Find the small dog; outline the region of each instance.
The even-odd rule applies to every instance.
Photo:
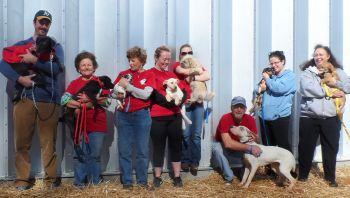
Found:
[[[329,98],[330,97],[335,93],[341,90],[337,89],[339,88],[334,87],[337,80],[340,80],[339,76],[336,71],[336,69],[330,62],[326,62],[322,64],[323,73],[319,74],[319,75],[321,78],[321,84],[330,92],[326,93],[329,94]],[[343,116],[343,109],[345,105],[346,101],[346,97],[344,96],[340,98],[332,98],[336,106],[337,112],[338,117],[342,120]]]
[[[296,181],[290,173],[291,171],[295,172],[296,162],[295,164],[295,159],[292,153],[287,150],[280,147],[274,146],[266,146],[258,144],[250,140],[252,136],[252,132],[247,128],[243,126],[239,126],[237,127],[233,126],[230,130],[231,133],[239,137],[241,143],[246,143],[252,145],[257,145],[261,148],[262,152],[260,156],[256,157],[250,154],[244,154],[245,171],[240,185],[244,187],[244,188],[248,188],[259,166],[264,166],[270,164],[273,170],[280,176],[285,176],[289,180],[290,184],[288,188],[290,190],[294,185]]]
[[[182,99],[184,94],[183,93],[179,87],[178,85],[179,81],[178,79],[173,78],[169,78],[169,79],[164,81],[162,85],[166,86],[166,100],[169,102],[174,99],[175,101],[175,105],[179,105]],[[183,118],[183,122],[182,127],[184,130],[186,126],[185,124],[192,124],[192,121],[186,116],[186,112],[185,107],[186,106],[182,105],[181,110],[181,114]]]
[[[124,107],[124,103],[125,103],[124,99],[126,98],[126,91],[123,87],[118,84],[120,83],[117,83],[114,87],[112,92],[110,96],[111,96],[111,97],[116,99],[118,100],[116,100],[117,104],[116,108],[119,109],[123,109]],[[127,74],[122,77],[127,79],[129,83],[132,83],[133,77],[131,74]],[[117,98],[117,97],[119,94],[123,94],[123,99],[118,99]]]
[[[75,94],[72,98],[72,99],[77,101],[79,100],[78,95],[82,93],[86,94],[91,101],[94,107],[97,108],[102,108],[100,104],[98,104],[97,98],[100,94],[103,88],[104,89],[112,89],[114,86],[111,80],[108,76],[102,76],[98,77],[98,80],[91,80]],[[76,121],[75,114],[75,109],[73,108],[66,107],[65,110],[63,117],[60,120],[65,122],[66,123],[70,130],[74,131]],[[94,112],[97,113],[97,111]]]
[[[253,105],[252,108],[249,109],[249,114],[253,116],[254,116],[257,111],[261,108],[262,104],[262,94],[266,91],[262,91],[261,89],[262,85],[265,85],[266,87],[266,82],[264,78],[262,78],[259,83],[259,86],[258,91],[253,101]],[[266,72],[270,77],[274,74],[274,69],[271,67],[266,67],[268,68],[264,68],[262,73]]]
[[[215,94],[214,92],[208,92],[207,89],[205,82],[199,81],[191,81],[190,84],[192,91],[189,101],[192,103],[194,102],[203,103],[204,99],[206,101],[210,101],[214,98]],[[190,55],[185,55],[181,60],[181,67],[186,69],[190,69],[190,76],[198,75],[202,70],[202,68],[198,61]]]
[[[44,74],[40,71],[33,68],[31,64],[23,63],[21,55],[26,54],[28,49],[33,55],[38,57],[39,61],[48,61],[51,59],[54,61],[58,62],[57,58],[54,54],[54,50],[56,43],[51,37],[47,36],[38,36],[35,45],[31,43],[24,45],[16,46],[12,46],[4,48],[3,53],[3,58],[5,62],[9,63],[14,70],[20,75],[25,76],[32,74],[36,74],[37,75],[31,79],[38,85],[45,85],[46,82],[43,76]]]

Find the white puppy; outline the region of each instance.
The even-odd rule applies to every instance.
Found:
[[[270,164],[272,168],[279,176],[283,175],[289,180],[290,184],[288,189],[291,189],[295,183],[295,179],[291,176],[290,171],[295,172],[295,168],[296,166],[294,157],[291,152],[283,148],[275,146],[266,146],[258,144],[250,140],[252,136],[252,132],[248,128],[241,126],[235,127],[235,126],[230,129],[230,132],[239,137],[241,143],[246,143],[252,145],[257,145],[261,148],[262,152],[260,156],[256,157],[250,154],[244,154],[245,171],[240,185],[247,189],[251,182],[259,166],[264,166]]]
[[[124,88],[117,83],[114,87],[112,93],[109,95],[113,98],[115,98],[117,103],[116,108],[119,109],[123,109],[124,107],[124,100],[126,96],[126,92],[125,88]],[[129,82],[130,83],[132,82],[132,78],[133,78],[131,74],[127,74],[122,78],[126,78]],[[120,93],[121,94],[123,95],[123,99],[118,99],[117,98],[117,97]]]
[[[169,79],[164,81],[162,85],[166,85],[166,99],[169,103],[173,98],[175,100],[175,104],[178,105],[180,104],[181,100],[183,97],[183,93],[179,87],[178,85],[179,81],[179,80],[174,78],[169,78]],[[186,126],[185,123],[187,124],[192,124],[192,121],[186,116],[186,112],[184,104],[181,108],[181,114],[183,118],[184,123],[183,123],[182,127],[184,130]]]

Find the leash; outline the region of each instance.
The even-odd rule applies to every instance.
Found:
[[[327,97],[332,98],[333,95],[330,91],[328,86],[324,83],[322,83],[323,88],[324,87],[326,94]],[[336,112],[338,115],[341,111],[340,106],[340,100],[339,98],[335,98]]]
[[[82,103],[84,104],[81,104],[82,108],[80,113],[77,115],[76,126],[74,140],[74,144],[79,145],[81,141],[81,136],[83,136],[83,138],[84,142],[88,144],[89,142],[89,140],[86,129],[87,125],[86,118],[86,109],[87,111],[86,103]]]
[[[32,97],[34,106],[38,113],[38,117],[41,121],[45,121],[49,119],[54,113],[55,111],[56,105],[54,105],[54,107],[52,111],[49,115],[48,117],[44,118],[40,115],[39,109],[37,105],[37,103],[35,99],[34,89],[36,88],[36,85],[34,81],[32,83]],[[49,103],[52,103],[53,98],[54,94],[54,88],[53,71],[53,67],[52,65],[53,59],[50,59],[51,78],[51,97]],[[25,88],[24,89],[25,91]]]
[[[206,138],[205,137],[205,124],[208,124],[209,122],[209,118],[211,111],[212,113],[212,108],[209,107],[209,102],[207,102],[205,111],[204,112],[204,117],[203,128],[202,139]]]
[[[339,98],[335,98],[336,112],[340,120],[346,134],[349,140],[350,140],[350,133],[348,129],[342,119],[343,118],[340,118],[339,114],[341,113],[340,104],[340,100]],[[324,83],[322,83],[323,88],[324,88],[326,93],[326,97],[327,97],[331,98],[333,95],[330,91],[328,86]]]

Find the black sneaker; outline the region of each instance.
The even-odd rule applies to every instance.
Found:
[[[329,186],[332,187],[338,187],[338,183],[334,180],[332,181],[327,181],[329,182]]]
[[[233,179],[231,180],[225,180],[225,185],[228,186],[232,185]]]
[[[189,172],[190,169],[189,164],[185,163],[181,163],[181,169],[185,172]]]
[[[32,187],[29,185],[25,185],[21,186],[17,186],[16,189],[18,191],[23,191],[28,190]]]
[[[193,176],[197,176],[198,170],[198,166],[193,165],[192,164],[190,168],[190,172]]]
[[[181,177],[174,177],[173,182],[174,187],[183,187],[183,185]]]
[[[154,187],[157,188],[161,186],[163,182],[162,178],[160,177],[154,177],[153,184]]]
[[[123,189],[128,190],[132,190],[133,186],[132,184],[123,184]]]
[[[303,182],[307,182],[308,179],[306,178],[298,178],[298,181]]]

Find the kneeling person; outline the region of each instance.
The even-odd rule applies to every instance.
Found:
[[[216,141],[212,145],[212,149],[214,162],[214,166],[220,169],[227,184],[232,183],[234,174],[231,168],[238,170],[237,175],[240,179],[243,174],[243,152],[247,152],[257,157],[262,153],[261,149],[257,146],[252,146],[245,144],[239,143],[239,137],[237,137],[230,132],[232,126],[244,126],[257,135],[253,137],[255,142],[259,142],[256,124],[253,117],[245,113],[247,109],[245,100],[242,96],[237,96],[232,99],[231,104],[231,112],[226,114],[221,117],[216,133],[215,137]]]

